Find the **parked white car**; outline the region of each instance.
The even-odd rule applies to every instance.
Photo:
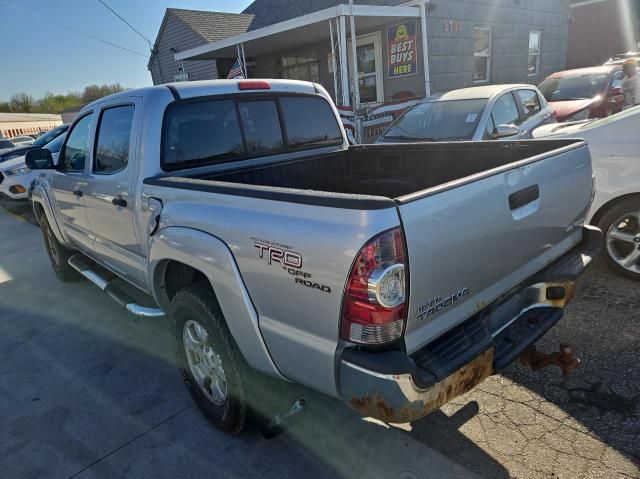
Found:
[[[15,137],[11,139],[12,143],[17,146],[27,146],[32,144],[35,140],[32,136],[24,135],[22,136]]]
[[[27,200],[29,189],[38,172],[30,170],[26,165],[24,155],[6,161],[0,164],[0,197],[8,198],[14,200]],[[52,156],[56,165],[59,153],[66,134],[62,134],[47,144],[43,147],[52,152]]]
[[[9,140],[2,138],[0,138],[0,153],[10,150],[10,149],[15,148],[15,144]]]
[[[583,138],[588,142],[596,178],[596,193],[589,219],[590,223],[599,226],[605,233],[606,256],[614,270],[634,279],[640,280],[640,134],[640,105],[604,119],[581,122],[555,124],[543,126],[533,131],[534,138],[552,137]]]

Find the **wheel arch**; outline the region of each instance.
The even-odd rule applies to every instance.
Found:
[[[69,242],[60,226],[54,213],[53,208],[48,195],[43,186],[39,185],[33,189],[31,200],[34,213],[40,225],[43,214],[52,230],[57,240],[62,244],[68,246]]]
[[[630,199],[634,199],[640,202],[640,191],[635,193],[630,193],[623,195],[617,197],[610,200],[604,204],[600,206],[596,213],[592,215],[590,222],[591,225],[597,226],[608,211],[615,207],[619,204]]]
[[[180,288],[206,280],[217,300],[228,328],[246,361],[254,368],[271,375],[282,378],[267,349],[258,324],[258,315],[243,281],[231,251],[226,244],[217,237],[201,231],[184,227],[169,227],[159,231],[151,238],[149,254],[149,278],[152,291],[157,302],[163,309],[167,310],[172,297]]]

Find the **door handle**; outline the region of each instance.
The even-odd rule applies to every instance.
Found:
[[[127,201],[120,197],[116,197],[112,199],[112,204],[117,207],[127,207]]]
[[[73,193],[76,197],[81,197],[83,196],[83,192],[80,190],[74,190]]]
[[[508,197],[510,209],[514,210],[533,202],[538,199],[540,195],[539,186],[534,184],[533,186],[523,189],[512,194]]]

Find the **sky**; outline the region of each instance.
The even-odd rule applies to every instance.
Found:
[[[37,98],[48,92],[65,94],[70,91],[81,91],[87,84],[119,83],[125,87],[133,88],[152,84],[151,77],[147,67],[149,48],[147,41],[140,37],[97,0],[0,0],[0,101],[9,99],[15,93],[22,92],[30,94]],[[130,23],[153,43],[167,7],[240,13],[252,0],[102,0]],[[55,23],[83,32],[143,54],[142,56],[115,48],[62,28]],[[6,5],[11,4],[38,16],[34,16]]]

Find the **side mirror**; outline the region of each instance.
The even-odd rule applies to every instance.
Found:
[[[501,124],[496,127],[493,134],[493,138],[496,139],[504,138],[514,136],[520,134],[520,129],[516,126],[512,124]]]
[[[26,166],[32,170],[38,170],[55,169],[55,166],[52,155],[50,150],[43,148],[42,149],[32,150],[27,152],[25,158]]]

